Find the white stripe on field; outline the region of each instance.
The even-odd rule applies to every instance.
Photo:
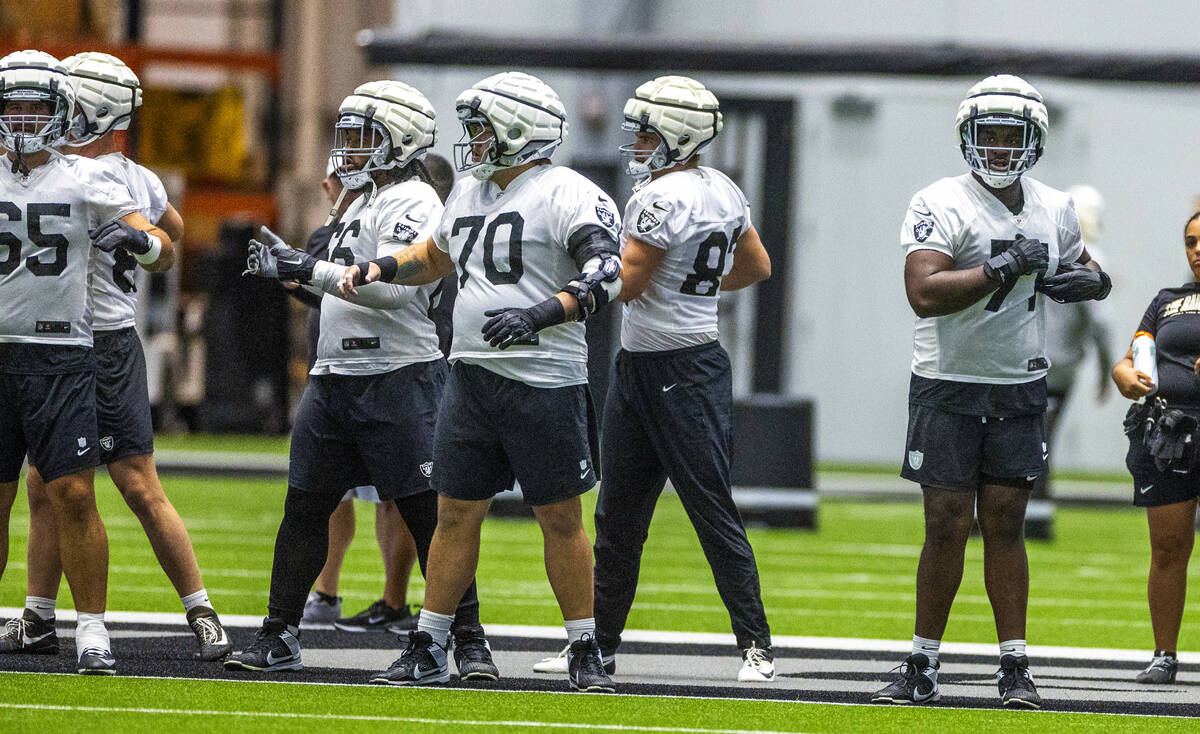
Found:
[[[902,653],[911,652],[911,640],[875,639],[779,635],[772,638],[772,645],[777,648]],[[1037,645],[1028,645],[1028,653],[1031,657],[1118,662],[1144,662],[1147,652],[1143,650]],[[622,641],[637,642],[706,645],[736,645],[732,634],[644,630],[626,630],[622,635]],[[565,629],[555,626],[506,625],[487,625],[489,635],[497,637],[521,637],[535,639],[566,640]],[[182,613],[111,611],[106,612],[106,621],[131,624],[182,625]],[[949,654],[980,655],[997,655],[997,646],[993,643],[968,643],[942,642],[941,650]],[[226,626],[236,628],[258,628],[262,622],[263,616],[222,614],[221,621]],[[1200,663],[1200,652],[1178,652],[1180,663]],[[76,618],[75,610],[61,609],[55,614],[59,621],[73,622]],[[8,618],[20,616],[22,608],[0,607],[0,617]]]
[[[124,707],[80,706],[12,703],[0,702],[0,709],[102,713],[202,716],[225,716],[257,718],[304,719],[421,724],[447,726],[468,726],[511,727],[671,733],[688,734],[794,734],[798,733],[773,730],[717,729],[708,728],[624,725],[583,722],[577,723],[559,722],[454,719],[325,713],[236,711]]]
[[[606,694],[603,698],[670,699],[709,701],[769,703],[785,706],[791,705],[802,706],[813,705],[852,708],[878,708],[879,704],[844,701],[825,701],[799,698],[786,700],[778,700],[733,696],[716,698],[709,696],[642,693],[632,694],[618,692],[614,694]],[[346,683],[276,679],[245,678],[234,681],[224,681],[210,678],[121,675],[119,679],[169,681],[193,680],[220,683],[232,682],[236,685],[301,686],[348,688],[378,687],[368,683]],[[1074,712],[1041,710],[1022,713],[1031,716],[1073,716],[1169,719],[1193,719],[1196,717],[1174,714],[1156,714],[1152,715],[1120,712]],[[490,695],[509,692],[478,688],[441,689],[455,695],[468,696],[480,694]],[[578,697],[579,693],[572,690],[553,690],[549,691],[512,691],[510,693]],[[10,676],[24,676],[37,675],[78,678],[76,673],[54,673],[27,671],[11,671],[4,674]],[[962,706],[955,710],[973,710],[996,711],[994,703],[989,702],[979,706]],[[801,732],[775,734],[804,734]],[[0,704],[1,709],[8,704]]]

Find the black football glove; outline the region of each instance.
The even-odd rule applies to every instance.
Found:
[[[106,252],[112,252],[118,248],[122,248],[135,255],[144,255],[150,251],[152,247],[148,233],[134,227],[119,218],[88,233],[94,247]]]
[[[1011,283],[1021,276],[1044,271],[1048,267],[1049,257],[1047,245],[1035,239],[1030,239],[1018,234],[1009,248],[987,260],[983,266],[985,276],[990,280],[1003,284]]]
[[[483,325],[481,330],[483,337],[491,346],[503,349],[520,342],[536,343],[534,335],[541,329],[565,322],[565,311],[560,301],[556,297],[552,297],[530,308],[507,308],[487,310],[484,314],[488,319]]]
[[[261,235],[266,243],[253,239],[249,240],[247,266],[242,275],[248,274],[285,281],[294,281],[306,283],[310,281],[317,258],[289,246],[264,225],[261,229]]]
[[[1095,271],[1080,263],[1073,263],[1054,275],[1043,277],[1036,286],[1038,290],[1059,303],[1070,303],[1088,300],[1103,300],[1111,290],[1111,280],[1107,274],[1101,271]]]

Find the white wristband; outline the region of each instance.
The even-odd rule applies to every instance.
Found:
[[[162,242],[157,236],[147,233],[147,236],[151,246],[149,251],[143,254],[135,254],[134,257],[141,265],[150,265],[157,261],[161,254],[162,250]]]

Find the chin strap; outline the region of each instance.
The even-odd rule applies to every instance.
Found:
[[[339,210],[343,201],[347,194],[348,189],[343,185],[342,188],[327,217],[323,226],[328,227],[337,219]]]

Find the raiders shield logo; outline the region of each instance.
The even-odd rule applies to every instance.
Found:
[[[104,451],[111,451],[113,447],[114,442],[112,436],[107,436],[101,437],[99,442],[101,447]]]
[[[602,205],[596,205],[595,210],[596,214],[601,224],[607,228],[612,228],[616,222],[616,218],[614,213]]]
[[[423,476],[427,478],[431,476],[433,464],[432,460],[421,464],[419,468]]]
[[[401,222],[396,222],[392,236],[396,240],[403,242],[411,242],[417,238],[418,232],[413,228]]]
[[[935,226],[933,221],[924,219],[920,219],[914,226],[913,230],[915,239],[919,242],[925,242],[933,232]]]
[[[919,451],[908,451],[908,463],[913,470],[919,470],[923,464],[923,452]]]
[[[636,230],[640,233],[647,233],[661,224],[661,221],[656,214],[649,209],[644,209],[639,215],[636,224]]]

